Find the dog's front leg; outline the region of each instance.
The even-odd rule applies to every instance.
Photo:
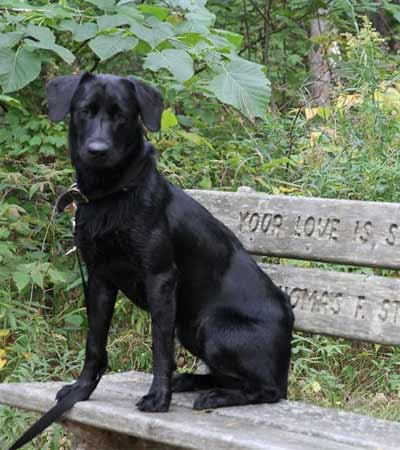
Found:
[[[86,400],[94,390],[107,368],[108,361],[107,357],[106,346],[108,333],[114,309],[115,302],[118,290],[100,277],[93,273],[89,272],[88,287],[88,296],[86,305],[89,328],[86,345],[86,354],[84,366],[76,382],[70,385],[64,386],[57,394],[57,400],[60,400],[73,392],[81,391],[82,400]]]
[[[147,300],[150,311],[152,323],[152,341],[153,363],[153,381],[149,393],[140,400],[137,405],[141,411],[152,412],[164,412],[168,411],[171,398],[171,383],[172,373],[175,368],[174,357],[174,338],[175,320],[176,300],[175,296],[177,275],[175,267],[172,267],[162,273],[154,274],[147,277],[146,284]]]

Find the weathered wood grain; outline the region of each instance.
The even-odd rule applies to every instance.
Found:
[[[273,405],[259,405],[225,408],[208,413],[193,412],[191,408],[195,394],[173,394],[171,409],[169,413],[149,414],[138,411],[135,404],[140,397],[147,392],[151,381],[151,376],[134,372],[105,376],[88,402],[80,402],[64,417],[75,424],[93,427],[115,433],[115,442],[118,442],[118,435],[125,435],[167,444],[173,447],[197,450],[357,450],[363,449],[376,450],[397,450],[400,439],[400,424],[330,409],[316,407],[298,402],[283,401]],[[53,404],[55,394],[61,383],[34,383],[30,384],[0,385],[0,402],[19,407],[43,412]]]
[[[367,266],[400,269],[400,204],[282,196],[275,196],[243,190],[239,192],[230,192],[195,190],[187,190],[189,194],[197,200],[226,225],[238,236],[248,251],[257,254]]]
[[[349,338],[378,343],[400,345],[400,280],[395,278],[381,277],[315,269],[308,269],[290,266],[261,264],[263,269],[272,279],[278,285],[290,296],[294,307],[296,329],[306,331]]]

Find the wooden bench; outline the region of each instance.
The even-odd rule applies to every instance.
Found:
[[[225,450],[353,450],[357,449],[396,450],[400,449],[400,423],[375,419],[338,410],[322,408],[297,402],[283,401],[277,404],[225,408],[208,413],[191,411],[194,394],[174,394],[170,412],[166,414],[148,414],[139,412],[134,405],[141,395],[147,392],[152,375],[134,372],[104,376],[90,401],[77,404],[65,417],[64,426],[72,432],[76,450],[190,449]],[[312,261],[382,269],[400,269],[400,204],[262,195],[244,187],[237,192],[187,191],[230,228],[240,239],[250,253],[286,259]],[[340,271],[261,263],[261,267],[288,293],[295,308],[296,326],[298,330],[378,343],[400,345],[400,279],[364,274]],[[0,384],[0,402],[20,408],[42,412],[50,408],[54,402],[54,395],[63,383]]]

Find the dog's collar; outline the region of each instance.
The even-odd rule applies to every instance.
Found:
[[[100,195],[88,196],[83,193],[79,188],[77,183],[74,183],[59,196],[56,201],[55,206],[56,211],[59,213],[63,212],[63,211],[72,204],[75,210],[78,204],[87,204],[94,201],[102,199],[116,193],[121,192],[128,192],[139,185],[137,183],[133,183],[129,185],[120,186],[114,189],[108,191]]]
[[[78,183],[74,183],[59,196],[56,201],[55,206],[56,211],[60,213],[64,211],[66,208],[72,204],[74,205],[88,203],[89,199],[85,196],[79,188],[77,184]]]

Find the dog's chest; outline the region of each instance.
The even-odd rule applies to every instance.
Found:
[[[112,231],[106,234],[97,237],[93,237],[83,229],[75,234],[75,242],[81,253],[84,261],[88,268],[105,277],[110,279],[122,289],[126,279],[134,279],[138,281],[142,278],[144,272],[143,261],[143,254],[141,242],[144,238],[140,236],[135,240],[135,229],[128,232],[121,230]]]

